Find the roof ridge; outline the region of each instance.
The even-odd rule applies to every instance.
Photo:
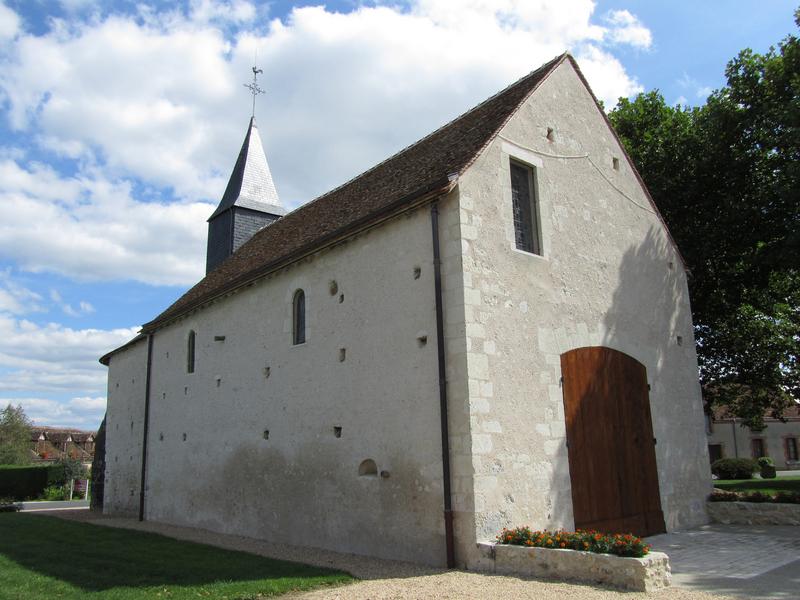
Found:
[[[143,325],[142,333],[150,333],[184,314],[261,277],[279,266],[293,262],[298,255],[326,245],[333,235],[340,236],[364,229],[388,210],[394,211],[426,194],[443,193],[457,183],[457,179],[497,136],[499,132],[540,85],[570,55],[566,52],[557,56],[421,138],[333,189],[304,204],[255,234],[232,255],[188,290],[162,313]],[[106,360],[120,348],[102,357]]]
[[[565,52],[526,74],[476,105],[461,113],[421,138],[406,146],[365,170],[354,176],[337,186],[301,205],[289,212],[284,218],[303,208],[327,197],[362,177],[376,170],[390,161],[412,149],[453,124],[474,112],[520,83],[524,80],[532,77],[546,68],[551,69],[568,56],[569,52]],[[524,97],[527,98],[537,88],[538,84]],[[502,126],[491,135],[492,140],[496,134],[502,127]],[[459,176],[465,169],[460,169]],[[517,111],[515,109],[511,114]],[[479,150],[476,155],[480,154]]]

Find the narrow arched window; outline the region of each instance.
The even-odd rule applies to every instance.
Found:
[[[303,289],[299,289],[294,293],[293,304],[293,343],[294,345],[305,343],[306,339],[305,324],[305,295]]]
[[[195,342],[196,336],[195,331],[191,330],[189,333],[187,341],[187,373],[194,373],[195,369]]]

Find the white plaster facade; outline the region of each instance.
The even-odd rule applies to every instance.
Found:
[[[475,568],[481,562],[476,542],[492,539],[503,526],[573,527],[559,356],[582,346],[608,346],[633,356],[647,367],[662,506],[668,530],[706,522],[705,501],[711,485],[686,279],[681,259],[591,95],[569,61],[564,61],[543,81],[439,203],[453,501],[457,565]],[[144,518],[275,540],[438,565],[444,564],[443,487],[430,211],[424,206],[304,260],[153,333],[153,356]],[[144,390],[128,388],[124,382],[145,377],[146,343],[138,343],[110,357],[106,494],[106,512],[124,513],[139,509],[127,496],[142,468],[135,457],[123,466],[114,459],[140,454]],[[515,249],[510,193],[509,158],[534,166],[543,251],[538,257]],[[298,288],[306,292],[308,341],[299,347],[291,344],[292,297]],[[186,341],[190,329],[197,333],[196,372],[186,373]],[[359,463],[373,458],[381,476],[358,476]]]
[[[777,469],[792,470],[800,469],[800,461],[797,456],[800,451],[800,418],[796,409],[786,416],[784,422],[770,417],[765,417],[765,428],[759,432],[742,426],[741,421],[728,417],[714,419],[707,430],[709,448],[715,445],[720,458],[757,458],[754,445],[754,440],[759,440],[765,456],[772,458]]]

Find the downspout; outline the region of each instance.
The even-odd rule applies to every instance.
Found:
[[[143,522],[144,518],[145,491],[146,473],[147,449],[150,401],[151,391],[151,380],[152,358],[153,340],[154,334],[148,334],[147,339],[147,357],[146,368],[144,418],[143,429],[142,452],[139,511],[138,520]]]
[[[734,417],[732,421],[732,426],[733,440],[734,446],[735,458],[739,458],[738,451],[737,439],[736,432],[737,434],[736,427],[736,418]]]
[[[441,273],[441,265],[438,222],[439,218],[438,202],[434,202],[431,206],[431,218],[434,274],[438,363],[438,377],[440,408],[443,477],[444,515],[447,568],[455,568],[452,500],[451,495],[451,480],[449,438],[446,375],[443,307]]]

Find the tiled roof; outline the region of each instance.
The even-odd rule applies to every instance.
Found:
[[[332,242],[340,236],[368,226],[382,217],[397,211],[430,194],[441,194],[452,188],[455,178],[462,174],[511,117],[517,109],[555,67],[571,56],[564,54],[550,61],[494,96],[412,145],[341,186],[315,199],[261,230],[218,267],[211,272],[156,318],[143,326],[143,333],[150,333],[171,320]]]
[[[727,406],[714,406],[712,410],[714,421],[731,420],[735,417],[729,410]],[[788,419],[800,419],[800,404],[795,403],[784,411],[782,417]],[[765,411],[764,416],[765,421],[775,421],[771,414],[771,411]]]
[[[252,209],[283,216],[287,212],[281,205],[265,155],[254,117],[252,117],[243,144],[221,201],[209,220],[234,206]]]

